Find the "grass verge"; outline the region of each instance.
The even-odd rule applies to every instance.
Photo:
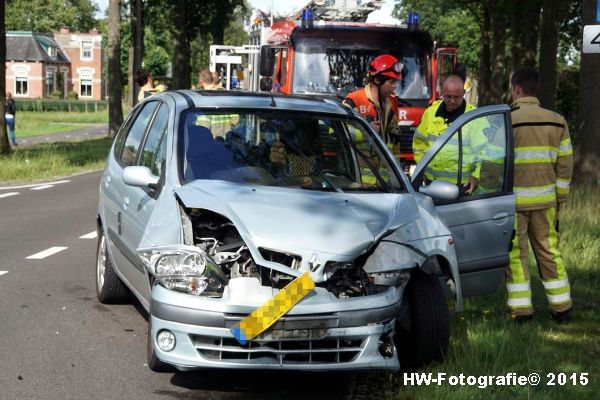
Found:
[[[440,385],[404,385],[402,374],[389,376],[388,397],[395,399],[562,399],[570,398],[585,399],[597,399],[600,392],[600,276],[600,216],[597,203],[600,196],[600,186],[574,188],[564,209],[561,213],[561,249],[570,279],[575,311],[573,323],[559,326],[549,319],[545,296],[534,259],[530,258],[534,306],[536,310],[535,320],[530,323],[517,325],[506,320],[503,289],[492,295],[466,300],[464,313],[453,315],[451,319],[451,343],[447,359],[444,363],[430,366],[418,372],[459,376],[504,375],[513,372],[519,375],[538,373],[542,381],[536,386],[490,386],[486,387],[450,385],[447,381]],[[588,382],[585,386],[581,384],[580,373],[588,373]],[[551,374],[556,374],[554,385],[548,385],[551,378]],[[558,379],[560,372],[564,375]]]
[[[104,138],[72,142],[59,142],[38,144],[22,148],[16,147],[12,153],[6,156],[0,156],[0,181],[3,185],[15,183],[37,181],[52,179],[61,176],[67,176],[80,172],[102,168],[104,164],[113,139],[108,137]]]
[[[90,112],[86,113],[82,112],[39,112],[23,111],[17,113],[16,122],[16,131],[17,143],[19,138],[32,136],[47,135],[51,135],[57,133],[68,132],[84,128],[90,124],[108,123],[108,115],[107,111]]]

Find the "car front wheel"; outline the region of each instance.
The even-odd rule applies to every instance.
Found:
[[[438,278],[427,274],[417,269],[413,271],[405,292],[403,310],[406,315],[399,318],[396,327],[395,344],[398,351],[398,355],[402,369],[409,368],[419,368],[435,361],[442,361],[447,353],[449,338],[449,313],[444,293]],[[405,325],[407,320],[409,326]]]
[[[127,288],[123,283],[114,270],[112,262],[108,253],[108,247],[107,239],[102,229],[100,227],[98,237],[96,268],[96,290],[98,299],[101,303],[108,304],[116,304],[125,302],[128,298],[129,292]]]

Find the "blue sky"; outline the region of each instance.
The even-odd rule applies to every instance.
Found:
[[[307,0],[288,0],[284,1],[278,0],[277,1],[271,0],[249,0],[250,5],[254,8],[258,8],[267,11],[273,6],[274,14],[283,13],[287,13],[298,10],[307,3]],[[387,0],[382,8],[382,9],[371,14],[369,22],[394,23],[392,19],[391,14],[396,0]],[[100,15],[103,16],[108,5],[108,0],[94,0],[100,9]]]

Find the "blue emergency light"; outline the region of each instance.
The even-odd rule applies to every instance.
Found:
[[[407,24],[409,29],[412,30],[418,29],[420,21],[420,16],[419,14],[414,12],[410,12],[408,15],[408,24]]]
[[[303,28],[311,28],[313,25],[313,11],[312,9],[307,7],[303,9],[301,17],[301,24]]]

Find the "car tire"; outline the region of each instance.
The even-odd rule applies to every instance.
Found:
[[[108,252],[108,247],[107,239],[101,227],[98,236],[96,263],[96,292],[99,301],[104,304],[117,304],[126,302],[129,296],[129,291],[114,270],[113,265]]]
[[[157,372],[174,372],[175,368],[169,364],[163,362],[158,359],[154,350],[151,326],[151,316],[149,316],[148,326],[147,343],[147,362],[148,366],[152,371]]]
[[[396,326],[395,343],[398,353],[401,369],[414,369],[422,367],[436,361],[442,361],[447,353],[450,333],[449,328],[449,312],[444,293],[438,278],[427,274],[417,269],[412,272],[411,277],[406,289],[403,301],[407,302],[407,311],[411,322],[408,330],[397,322]]]

